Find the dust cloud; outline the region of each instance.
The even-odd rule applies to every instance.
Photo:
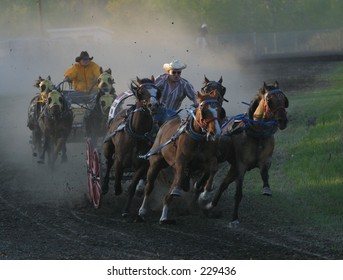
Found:
[[[163,64],[178,59],[187,64],[187,68],[182,73],[184,78],[191,82],[196,90],[201,90],[205,74],[208,79],[218,81],[222,76],[224,85],[227,89],[225,98],[230,101],[224,105],[228,116],[245,112],[247,107],[241,104],[242,101],[250,101],[262,81],[257,81],[252,73],[247,72],[242,69],[237,60],[239,51],[220,46],[211,36],[209,42],[209,48],[201,49],[196,46],[197,31],[186,32],[181,24],[170,19],[144,26],[117,26],[113,29],[109,29],[112,33],[111,39],[77,38],[52,38],[47,32],[43,37],[38,37],[28,34],[24,37],[0,39],[0,75],[1,125],[2,131],[0,141],[2,145],[0,152],[2,159],[2,167],[9,165],[15,167],[19,177],[23,176],[19,188],[24,188],[31,193],[33,199],[41,199],[45,201],[62,201],[67,197],[80,199],[80,192],[85,193],[86,180],[85,143],[74,144],[68,143],[69,162],[64,166],[58,165],[53,174],[46,165],[37,167],[36,158],[32,157],[29,141],[30,137],[30,130],[26,127],[27,109],[30,101],[37,91],[33,86],[36,79],[40,76],[44,78],[50,75],[55,85],[62,81],[65,70],[73,64],[81,51],[86,50],[103,69],[111,68],[116,83],[115,87],[118,94],[128,89],[131,79],[154,76],[163,73]],[[185,100],[186,106],[190,101]]]
[[[162,65],[174,59],[179,59],[189,66],[183,72],[183,77],[190,81],[196,90],[200,90],[205,75],[211,80],[218,80],[222,75],[224,84],[227,88],[226,98],[232,103],[226,105],[228,113],[237,114],[237,105],[242,101],[249,101],[255,93],[261,82],[255,83],[250,76],[246,77],[237,61],[240,55],[239,51],[226,46],[220,45],[214,35],[209,35],[209,47],[205,49],[198,48],[196,44],[197,30],[186,30],[180,21],[158,18],[153,23],[149,22],[140,26],[125,25],[117,26],[105,29],[111,32],[111,39],[99,37],[96,30],[89,29],[88,35],[71,35],[66,32],[65,37],[54,38],[48,28],[43,36],[39,37],[28,34],[24,37],[0,39],[0,82],[1,86],[0,95],[18,94],[32,97],[36,91],[32,84],[39,76],[46,77],[50,75],[55,85],[62,81],[65,70],[71,66],[82,50],[87,50],[97,63],[105,69],[111,68],[116,84],[117,93],[127,90],[131,79],[137,76],[144,77],[156,76],[163,73]],[[136,22],[145,22],[143,20],[136,19]],[[241,110],[245,110],[243,105]]]

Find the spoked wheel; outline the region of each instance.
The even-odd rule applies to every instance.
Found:
[[[102,175],[101,168],[100,155],[97,148],[94,148],[92,155],[92,166],[91,171],[92,169],[92,201],[95,208],[97,208],[100,206],[101,192],[101,183]]]
[[[92,149],[90,139],[88,139],[86,145],[86,151],[87,159],[86,157],[87,163],[87,175],[88,187],[89,199],[92,204],[93,200],[93,185],[92,181],[93,177],[92,172]]]

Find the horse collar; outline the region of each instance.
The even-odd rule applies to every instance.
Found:
[[[137,140],[141,140],[147,142],[145,141],[153,142],[156,134],[157,134],[158,128],[154,123],[153,121],[153,124],[152,129],[148,132],[147,132],[143,135],[139,134],[134,132],[132,126],[132,117],[134,112],[141,111],[145,111],[144,108],[132,108],[130,112],[128,113],[127,118],[125,125],[124,130],[128,135]]]
[[[206,139],[206,134],[203,132],[198,132],[194,130],[193,120],[192,122],[189,118],[186,127],[186,133],[191,136],[194,140],[201,141],[205,141]]]

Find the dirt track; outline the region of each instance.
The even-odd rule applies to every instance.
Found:
[[[243,199],[241,208],[245,220],[238,229],[228,229],[228,220],[231,215],[222,202],[223,216],[219,219],[207,218],[195,208],[181,207],[182,203],[177,204],[173,212],[179,223],[171,226],[162,226],[158,224],[160,212],[155,210],[150,213],[146,222],[141,224],[134,223],[131,219],[123,219],[120,214],[121,204],[125,201],[122,197],[116,198],[110,193],[105,196],[101,208],[94,210],[87,199],[87,190],[85,156],[85,145],[80,143],[68,145],[69,161],[64,165],[58,164],[55,171],[51,172],[47,166],[37,165],[36,160],[30,156],[29,131],[26,127],[26,109],[30,97],[13,97],[1,96],[1,111],[0,126],[1,130],[0,167],[1,180],[0,199],[0,259],[199,259],[333,259],[342,258],[342,253],[333,249],[334,241],[329,238],[318,240],[318,236],[309,229],[304,230],[296,226],[278,227],[263,219],[263,213],[266,209],[249,209],[249,200],[257,199],[266,201],[270,198],[259,195]],[[325,63],[317,64],[309,64],[293,63],[287,66],[274,65],[264,65],[262,70],[250,66],[244,71],[248,78],[255,73],[260,73],[255,79],[262,82],[273,73],[273,79],[278,79],[282,86],[290,91],[302,84],[302,88],[315,87],[315,77],[331,66]],[[139,208],[140,199],[136,197],[133,209]],[[156,209],[159,208],[158,195]],[[13,111],[13,104],[21,104],[15,107]],[[302,76],[307,70],[308,76]]]

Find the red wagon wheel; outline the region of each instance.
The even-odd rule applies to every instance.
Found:
[[[91,167],[92,173],[92,201],[95,208],[97,208],[100,206],[101,192],[101,183],[102,175],[101,168],[100,155],[97,148],[94,148],[92,156],[92,169]]]
[[[92,170],[92,150],[90,141],[88,138],[87,142],[86,151],[87,159],[86,157],[87,163],[87,174],[88,188],[89,198],[90,202],[93,202],[93,185],[92,181],[93,177]]]

